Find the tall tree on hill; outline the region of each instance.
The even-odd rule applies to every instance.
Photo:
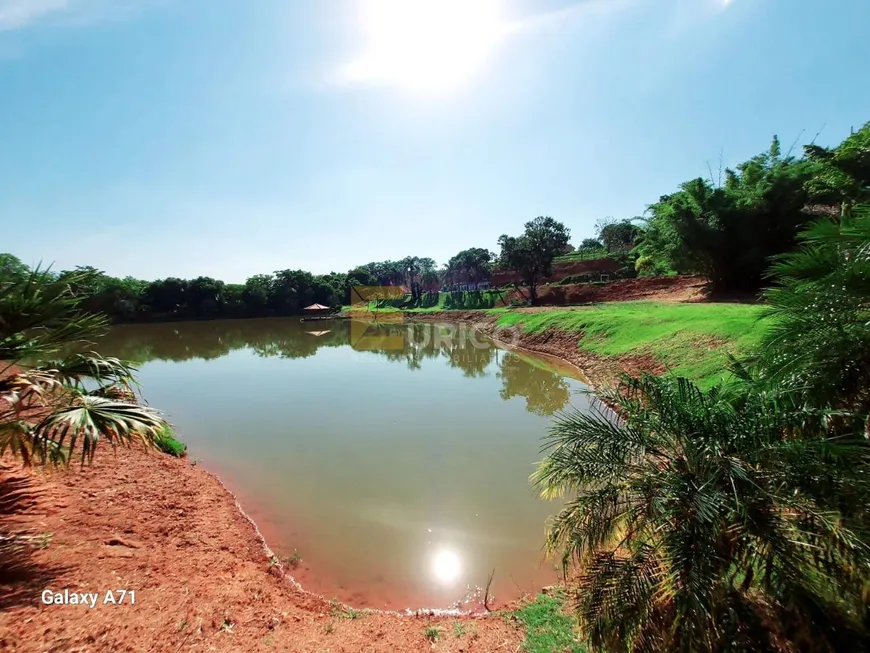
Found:
[[[490,266],[494,256],[489,250],[482,248],[475,247],[461,251],[449,260],[448,265],[448,269],[452,270],[456,276],[463,280],[474,283],[478,283],[487,279],[491,276]]]
[[[499,260],[501,267],[518,271],[529,290],[531,304],[536,304],[538,300],[537,287],[541,279],[552,275],[553,260],[564,250],[570,239],[570,230],[563,224],[550,217],[540,217],[526,223],[523,234],[516,237],[502,235],[498,241],[501,248]]]
[[[643,231],[640,227],[635,224],[633,220],[629,219],[616,220],[611,218],[606,218],[596,222],[596,229],[597,239],[590,239],[599,245],[602,244],[609,252],[624,251],[630,250],[634,246],[636,241]]]
[[[810,202],[814,204],[846,204],[866,202],[870,201],[870,121],[859,130],[845,139],[839,146],[829,149],[814,145],[805,146],[807,159],[816,164],[812,177],[806,184]]]

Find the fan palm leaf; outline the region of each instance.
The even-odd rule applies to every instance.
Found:
[[[805,406],[788,393],[702,391],[685,379],[646,377],[626,380],[621,391],[604,393],[603,400],[616,408],[619,418],[601,406],[591,413],[567,412],[555,421],[545,444],[546,456],[532,478],[545,497],[569,496],[566,506],[551,520],[547,547],[578,568],[577,606],[581,624],[592,645],[603,650],[719,650],[739,641],[746,651],[752,643],[778,651],[784,623],[796,617],[811,618],[814,610],[840,622],[841,631],[861,635],[861,591],[870,577],[870,554],[861,500],[846,506],[838,490],[848,484],[853,497],[869,490],[867,475],[868,449],[862,433],[827,435],[825,413]],[[805,630],[822,651],[834,638],[821,621],[809,622]]]
[[[90,272],[72,272],[59,280],[47,270],[36,269],[24,278],[0,280],[0,360],[9,361],[0,372],[0,453],[10,451],[25,464],[66,463],[78,454],[83,463],[92,459],[99,441],[106,440],[113,445],[153,444],[155,435],[166,424],[158,412],[129,401],[119,401],[113,397],[128,397],[135,385],[135,367],[116,358],[103,356],[93,351],[80,353],[91,339],[100,335],[108,324],[104,317],[79,311],[82,299],[71,288],[87,283]],[[56,360],[47,360],[51,354],[71,352]]]
[[[146,446],[153,445],[155,434],[165,423],[158,412],[150,408],[91,395],[79,395],[73,404],[57,409],[38,422],[32,429],[33,448],[41,460],[59,461],[54,452],[63,451],[73,453],[79,448],[82,463],[92,460],[97,445],[103,437],[113,445],[128,445],[136,442]]]

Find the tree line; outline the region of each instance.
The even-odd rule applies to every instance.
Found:
[[[800,157],[784,153],[777,137],[766,151],[734,167],[687,181],[649,206],[644,215],[621,219],[605,218],[595,224],[595,237],[584,238],[576,249],[577,256],[622,256],[638,275],[692,274],[707,278],[713,291],[757,292],[762,286],[764,271],[771,257],[794,249],[798,232],[818,215],[836,215],[845,207],[870,200],[870,122],[832,149],[806,144]],[[575,253],[567,226],[551,217],[541,216],[527,223],[521,235],[501,235],[498,254],[480,246],[464,249],[439,267],[432,258],[415,256],[360,265],[345,272],[316,275],[303,270],[287,269],[249,277],[244,284],[234,284],[204,276],[193,279],[167,278],[153,281],[114,277],[87,266],[57,273],[56,279],[76,279],[73,291],[86,297],[84,308],[109,315],[116,321],[225,317],[246,317],[295,314],[313,302],[333,307],[348,303],[353,286],[403,286],[411,296],[409,304],[418,303],[422,295],[462,284],[489,280],[495,269],[519,271],[532,303],[537,303],[537,287],[551,275],[557,258]],[[28,274],[30,269],[12,254],[0,254],[0,276],[10,279]]]
[[[471,248],[458,253],[440,270],[431,258],[412,256],[396,261],[371,262],[342,273],[318,275],[302,270],[285,269],[269,274],[252,275],[244,284],[233,284],[205,276],[189,279],[170,277],[149,282],[132,277],[117,278],[87,265],[48,274],[54,280],[68,283],[72,292],[83,299],[81,308],[86,311],[104,314],[116,321],[296,315],[306,306],[316,303],[336,308],[351,301],[351,289],[356,286],[403,286],[417,301],[425,292],[436,292],[445,286],[465,282],[478,282],[490,278],[494,256],[487,249]],[[0,282],[25,280],[34,271],[12,254],[0,254]]]

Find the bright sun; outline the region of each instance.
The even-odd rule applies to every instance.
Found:
[[[366,45],[365,54],[345,67],[343,77],[348,81],[396,85],[410,90],[427,92],[448,90],[466,82],[482,70],[507,29],[505,21],[499,10],[499,0],[361,0],[359,27]]]

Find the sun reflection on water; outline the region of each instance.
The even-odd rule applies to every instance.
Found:
[[[432,558],[432,575],[439,584],[448,585],[455,583],[460,577],[462,573],[462,562],[459,556],[454,550],[443,548],[437,551]]]

